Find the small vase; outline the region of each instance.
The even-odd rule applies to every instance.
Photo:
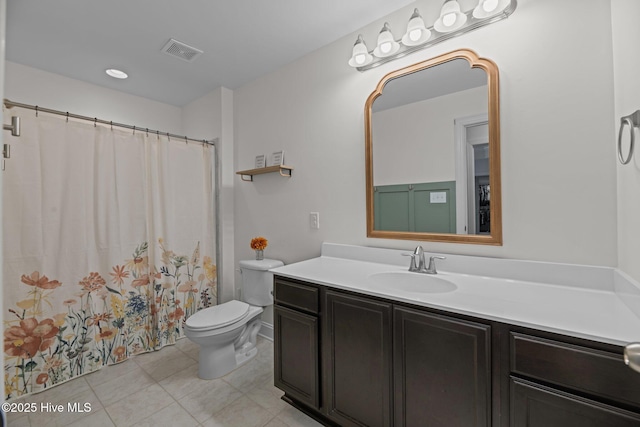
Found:
[[[263,260],[264,258],[264,251],[262,250],[255,250],[256,256],[256,260]]]

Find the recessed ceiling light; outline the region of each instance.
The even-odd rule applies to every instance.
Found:
[[[109,76],[120,79],[126,79],[128,76],[129,75],[120,70],[116,69],[107,69],[106,72]]]

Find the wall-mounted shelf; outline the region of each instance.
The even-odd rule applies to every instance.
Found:
[[[260,168],[245,170],[241,171],[237,171],[236,174],[240,175],[242,180],[247,182],[253,181],[253,176],[268,173],[278,172],[282,176],[287,177],[291,177],[292,173],[293,167],[282,165],[271,166]]]

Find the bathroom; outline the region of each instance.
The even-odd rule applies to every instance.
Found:
[[[289,264],[319,256],[322,242],[410,250],[420,243],[428,252],[615,267],[640,282],[640,226],[635,219],[640,207],[640,177],[636,157],[624,167],[617,160],[615,147],[620,117],[640,109],[640,89],[634,72],[639,63],[632,41],[640,36],[634,17],[640,12],[634,0],[577,1],[520,0],[514,14],[505,20],[449,40],[362,73],[346,65],[354,42],[360,33],[371,47],[385,20],[399,33],[416,6],[425,17],[437,15],[441,2],[415,1],[386,16],[377,17],[321,48],[233,90],[218,86],[181,106],[145,99],[9,61],[4,64],[4,99],[187,135],[197,139],[220,138],[220,247],[221,251],[219,295],[222,302],[239,297],[238,261],[255,256],[248,244],[253,237],[263,235],[270,241],[264,256]],[[367,97],[386,73],[463,47],[495,62],[500,70],[500,118],[502,197],[502,245],[483,245],[367,238],[363,111]],[[251,183],[243,182],[235,171],[253,168],[255,156],[284,150],[287,164],[295,168],[290,179],[273,174],[257,175]],[[319,212],[320,228],[312,229],[309,224],[309,212]],[[267,323],[273,319],[268,309],[263,316]],[[3,132],[5,144],[10,137]]]

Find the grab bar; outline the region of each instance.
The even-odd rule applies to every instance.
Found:
[[[640,128],[640,110],[636,110],[635,112],[630,115],[621,118],[620,128],[618,138],[618,157],[620,162],[624,165],[628,164],[632,157],[634,151],[635,137],[635,128]],[[622,154],[622,137],[625,125],[629,125],[630,135],[629,151],[626,157]]]

